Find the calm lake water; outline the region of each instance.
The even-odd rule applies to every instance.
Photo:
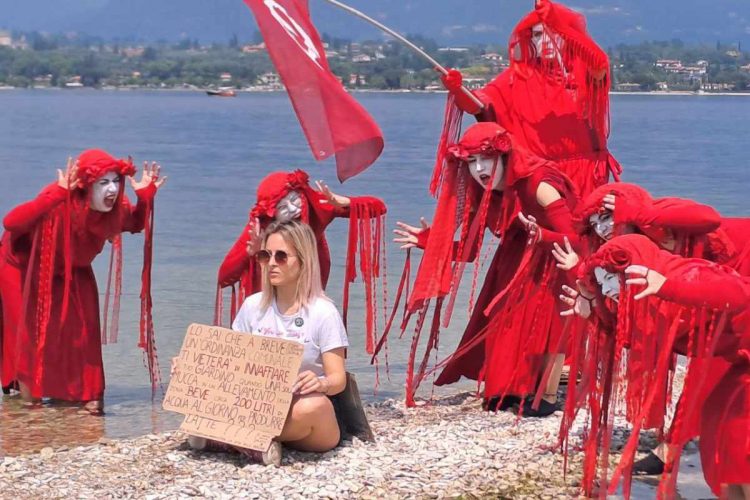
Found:
[[[179,350],[186,327],[193,322],[212,322],[216,268],[244,225],[259,180],[273,170],[307,169],[313,179],[325,179],[340,194],[380,196],[389,205],[388,224],[391,228],[397,220],[416,222],[421,214],[429,219],[434,206],[427,190],[446,97],[434,94],[357,94],[357,98],[369,109],[385,133],[386,147],[381,159],[369,170],[341,186],[336,181],[333,161],[315,164],[285,94],[243,94],[234,99],[209,98],[199,93],[169,92],[113,92],[83,91],[0,91],[0,214],[35,196],[42,186],[55,180],[55,169],[64,167],[66,158],[90,147],[104,148],[118,156],[132,155],[137,161],[158,160],[169,179],[156,204],[153,288],[157,342],[165,383],[170,359]],[[749,186],[746,149],[750,139],[750,99],[739,97],[657,96],[612,96],[612,150],[625,169],[624,180],[641,183],[655,195],[678,195],[714,205],[725,215],[747,215]],[[176,428],[181,416],[160,410],[161,394],[152,402],[149,382],[137,344],[138,295],[142,236],[125,236],[125,276],[119,343],[104,348],[107,383],[105,418],[79,415],[74,408],[47,407],[26,412],[15,398],[0,402],[0,455],[46,446],[95,441],[101,436],[123,437]],[[381,368],[380,387],[374,392],[375,372],[364,352],[360,288],[355,283],[350,329],[349,370],[356,373],[365,398],[401,397],[408,339],[391,341],[390,380]],[[328,294],[340,303],[348,222],[335,220],[327,232],[333,263]],[[458,307],[452,325],[441,337],[441,356],[451,352],[463,329],[466,307]],[[387,256],[391,296],[395,291],[404,256],[392,245]],[[100,283],[104,283],[107,253],[94,263]]]

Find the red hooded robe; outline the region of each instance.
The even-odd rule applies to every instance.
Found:
[[[488,229],[502,241],[488,269],[485,280],[458,348],[436,381],[437,386],[454,382],[462,376],[485,381],[485,397],[489,398],[510,391],[516,395],[533,392],[539,372],[541,355],[556,350],[561,330],[554,294],[550,285],[562,278],[551,259],[549,248],[543,245],[527,246],[528,234],[515,218],[519,210],[535,217],[543,231],[548,229],[573,236],[571,213],[577,200],[576,192],[570,181],[550,163],[511,144],[511,136],[497,123],[481,122],[469,128],[459,143],[448,147],[444,168],[439,172],[440,194],[432,226],[408,306],[411,312],[419,311],[421,325],[430,299],[436,299],[435,318],[439,317],[444,300],[449,299],[444,325],[448,320],[465,262],[475,261],[473,289],[476,283],[484,230]],[[471,176],[467,164],[469,156],[484,153],[502,154],[505,160],[504,192],[481,188]],[[424,376],[429,352],[437,346],[438,320],[434,319],[428,347],[416,377],[412,376],[416,346],[413,342],[407,386],[407,401],[413,401],[413,395]],[[495,322],[489,342],[484,343],[489,321],[487,308],[502,290],[513,290],[498,304],[498,313],[491,316],[503,322]],[[537,202],[537,190],[542,182],[556,189],[562,198],[545,207]],[[513,357],[510,365],[519,369],[509,371],[495,361],[497,357]],[[517,294],[527,296],[526,300],[507,307]],[[531,325],[533,315],[545,319]],[[453,241],[459,225],[461,229],[458,242]]]
[[[621,167],[607,149],[607,140],[609,133],[609,91],[610,85],[609,62],[607,55],[588,35],[584,17],[560,4],[545,0],[540,0],[535,9],[517,24],[511,36],[509,46],[510,66],[485,87],[473,92],[486,107],[477,119],[498,121],[514,138],[514,144],[525,148],[538,157],[554,161],[559,169],[569,177],[583,197],[598,186],[607,182],[610,172],[616,177],[621,173]],[[542,24],[551,54],[537,54],[532,39],[532,27]],[[462,109],[475,113],[477,107],[463,94],[455,93],[456,103]]]
[[[290,172],[274,172],[265,177],[258,186],[256,204],[250,212],[249,220],[238,238],[223,260],[218,272],[217,304],[215,318],[217,325],[222,321],[221,288],[232,287],[233,297],[231,312],[232,319],[244,297],[260,291],[260,268],[257,262],[248,255],[247,246],[256,218],[260,223],[261,232],[274,220],[277,203],[291,191],[297,191],[303,200],[301,220],[310,225],[316,236],[322,283],[325,289],[330,274],[331,257],[324,231],[335,218],[350,218],[350,225],[344,294],[344,317],[346,322],[348,299],[348,286],[356,277],[356,256],[359,249],[361,274],[365,283],[367,300],[366,309],[367,349],[371,354],[374,348],[375,310],[376,299],[373,279],[380,275],[380,258],[383,242],[382,225],[387,209],[382,200],[372,197],[351,197],[350,206],[344,208],[331,205],[324,195],[310,186],[308,174],[301,170]],[[240,295],[236,296],[233,285],[240,282]]]
[[[671,197],[653,199],[645,189],[635,184],[621,182],[601,186],[595,190],[579,204],[574,214],[574,225],[581,238],[588,242],[589,251],[593,253],[602,243],[602,239],[594,233],[589,223],[590,216],[602,212],[603,198],[610,193],[615,196],[614,235],[623,234],[624,228],[628,225],[663,246],[666,242],[674,243],[674,253],[687,257],[697,257],[728,265],[740,271],[750,268],[750,252],[747,247],[750,240],[750,218],[724,218],[714,208],[686,199]]]
[[[750,280],[728,267],[701,259],[684,258],[661,249],[646,236],[633,234],[617,237],[603,245],[582,267],[580,275],[591,287],[595,287],[594,270],[598,266],[621,276],[621,290],[615,331],[589,330],[588,342],[579,342],[581,363],[576,366],[582,380],[570,394],[564,421],[569,421],[577,405],[586,407],[592,424],[585,438],[584,490],[592,488],[597,463],[606,463],[612,429],[611,417],[612,407],[623,397],[634,427],[610,486],[612,492],[622,474],[628,475],[638,443],[638,432],[661,397],[660,389],[668,378],[673,355],[677,353],[690,357],[680,405],[673,423],[667,472],[660,491],[668,497],[673,493],[680,450],[692,435],[683,428],[689,426],[695,412],[700,413],[701,429],[700,447],[705,478],[715,493],[719,493],[721,483],[750,483]],[[663,275],[668,279],[655,295],[640,301],[632,300],[635,292],[624,286],[623,272],[629,265],[642,265]],[[717,357],[730,364],[730,368],[717,384],[711,384],[712,360]],[[629,477],[626,476],[625,496],[629,495]],[[601,478],[606,480],[608,471],[604,468]],[[563,424],[563,435],[570,428]],[[627,388],[624,392],[618,388],[621,384]],[[620,360],[626,360],[621,371]]]
[[[105,385],[101,346],[103,342],[116,340],[115,330],[107,340],[105,312],[105,329],[100,328],[99,294],[91,263],[102,250],[106,240],[113,243],[113,262],[116,266],[114,320],[117,316],[121,259],[120,234],[125,231],[135,233],[142,231],[147,224],[156,190],[154,184],[135,192],[139,202],[133,207],[124,194],[124,178],[114,208],[108,213],[93,211],[89,206],[90,186],[100,177],[109,172],[116,172],[122,176],[134,175],[135,169],[130,161],[118,160],[101,150],[87,150],[78,157],[78,175],[82,188],[69,191],[55,184],[45,187],[37,198],[12,209],[3,220],[5,230],[0,247],[0,288],[3,321],[2,380],[5,387],[17,379],[30,388],[32,396],[74,401],[101,400]]]

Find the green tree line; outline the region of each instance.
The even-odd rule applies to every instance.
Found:
[[[99,38],[14,33],[14,39],[25,39],[25,48],[0,47],[0,84],[19,87],[42,86],[62,87],[76,77],[80,77],[80,83],[90,87],[121,86],[174,88],[181,86],[205,87],[227,85],[241,88],[257,84],[259,76],[274,70],[265,51],[244,52],[242,43],[233,35],[226,44],[203,45],[196,39],[185,39],[175,43],[140,44],[132,40],[105,41]],[[633,45],[620,45],[608,49],[613,71],[613,84],[634,83],[644,90],[654,90],[660,82],[667,82],[671,88],[694,88],[705,82],[730,84],[737,90],[748,90],[750,81],[750,74],[742,68],[750,63],[750,58],[737,47],[722,44],[688,45],[678,40],[666,42],[650,42]],[[421,89],[437,83],[437,75],[427,62],[402,45],[393,41],[354,42],[325,35],[321,37],[327,45],[331,69],[347,86],[383,89]],[[459,50],[442,50],[434,40],[414,34],[409,38],[447,67],[461,68],[464,74],[489,80],[503,68],[497,63],[481,57],[487,53],[505,54],[505,49],[496,45],[475,45]],[[706,73],[698,79],[668,72],[654,64],[660,59],[677,59],[688,65],[704,60],[708,62]],[[231,81],[221,80],[222,73],[231,73]],[[262,41],[257,34],[253,43]]]

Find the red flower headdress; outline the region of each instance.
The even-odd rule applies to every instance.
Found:
[[[512,148],[511,140],[509,135],[505,129],[493,122],[480,122],[469,128],[459,143],[449,146],[447,150],[450,156],[456,160],[460,161],[467,162],[471,156],[480,155],[500,155],[509,153]]]
[[[628,206],[649,206],[653,203],[653,199],[647,191],[638,185],[624,182],[618,182],[603,185],[598,187],[579,203],[573,214],[573,223],[576,230],[581,236],[590,235],[592,230],[589,220],[592,215],[597,214],[604,213],[603,202],[604,197],[610,194],[615,195],[616,199],[624,200]],[[616,226],[620,221],[615,220]],[[618,230],[615,226],[616,235]]]
[[[78,168],[78,177],[83,187],[87,188],[93,184],[97,179],[110,172],[116,172],[120,175],[125,176],[132,176],[137,172],[130,156],[127,160],[123,159],[117,159],[102,150],[94,149],[90,149],[85,151],[79,155],[77,162]]]
[[[279,201],[285,197],[290,191],[300,191],[300,195],[305,195],[312,189],[309,185],[309,175],[303,171],[298,169],[292,172],[274,172],[265,177],[259,184],[257,190],[257,201],[250,213],[251,219],[258,218],[264,218],[273,219],[275,215],[276,207]],[[308,207],[303,207],[303,220],[308,221],[305,213]],[[309,197],[303,196],[309,202]]]

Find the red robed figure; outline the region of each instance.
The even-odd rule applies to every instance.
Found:
[[[243,0],[253,12],[271,58],[287,90],[314,157],[320,161],[335,154],[339,181],[343,181],[360,173],[375,161],[382,151],[384,144],[381,130],[369,114],[344,88],[341,82],[330,70],[320,38],[310,19],[307,0]]]

